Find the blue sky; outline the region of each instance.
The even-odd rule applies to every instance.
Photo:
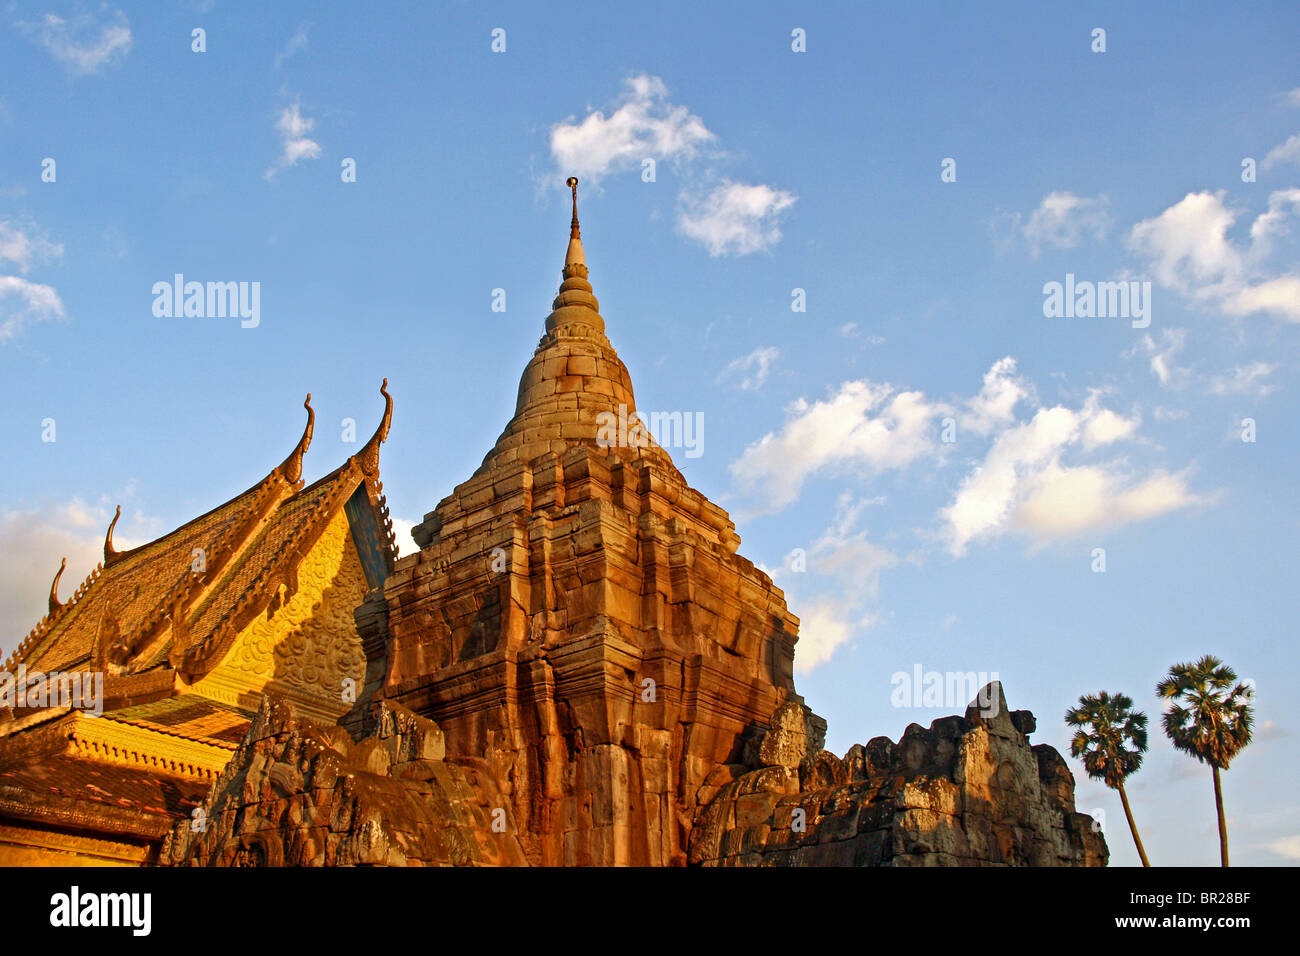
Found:
[[[1154,864],[1218,862],[1209,770],[1174,752],[1159,732],[1154,685],[1170,664],[1213,651],[1258,684],[1257,738],[1224,777],[1235,864],[1294,864],[1300,857],[1294,637],[1300,508],[1296,499],[1300,333],[1300,72],[1295,55],[1300,9],[1292,5],[915,6],[724,4],[613,5],[562,14],[528,4],[181,4],[174,6],[48,3],[0,6],[0,639],[6,655],[42,613],[50,576],[67,554],[70,582],[94,566],[114,505],[124,506],[117,538],[139,544],[255,484],[297,441],[306,391],[319,414],[306,477],[329,472],[358,447],[342,439],[349,417],[363,442],[383,409],[377,385],[388,376],[397,407],[381,468],[398,521],[415,523],[476,467],[513,411],[516,386],[554,296],[567,233],[567,174],[580,175],[584,246],[610,336],[631,371],[640,408],[702,414],[703,455],[673,457],[692,484],[733,513],[746,555],[770,571],[803,621],[797,686],[829,723],[833,751],[962,709],[893,707],[895,672],[997,672],[1013,706],[1037,713],[1036,741],[1067,747],[1061,715],[1084,691],[1126,691],[1152,716],[1152,750],[1129,792]],[[191,280],[260,283],[260,320],[155,317],[153,286],[179,272]],[[1045,283],[1150,282],[1149,319],[1046,317]],[[1106,811],[1114,864],[1136,863],[1117,798],[1073,766],[1080,809]]]

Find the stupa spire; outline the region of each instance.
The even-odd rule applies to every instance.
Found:
[[[552,306],[553,310],[545,327],[550,334],[571,325],[584,325],[604,334],[604,323],[599,313],[599,303],[592,291],[580,235],[580,229],[577,211],[577,192],[578,178],[570,176],[566,181],[572,193],[572,213],[570,235],[562,274],[563,280]]]
[[[569,239],[560,286],[535,353],[522,374],[514,415],[478,470],[480,474],[508,461],[528,462],[548,452],[558,455],[581,443],[605,449],[600,442],[601,414],[606,413],[616,421],[627,421],[636,408],[630,376],[605,334],[605,323],[588,277],[577,209],[577,177],[565,180],[571,194],[572,210]],[[621,453],[626,457],[656,457],[672,469],[670,458],[657,445],[629,447]]]
[[[570,277],[570,268],[578,264],[585,268],[585,258],[581,242],[579,221],[577,210],[577,188],[579,180],[571,175],[566,182],[572,193],[572,212],[570,240],[566,254],[564,275],[566,279]]]

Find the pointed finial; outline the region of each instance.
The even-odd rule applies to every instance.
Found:
[[[583,247],[581,242],[576,199],[578,179],[571,176],[565,182],[571,189],[573,207],[570,238],[566,254],[563,275],[566,280],[576,275],[585,279],[587,273]]]
[[[281,465],[280,470],[286,481],[292,484],[297,484],[301,478],[303,467],[303,457],[311,442],[314,428],[314,411],[311,406],[311,394],[307,393],[304,406],[308,413],[308,417],[304,432],[299,442],[295,448]]]
[[[599,302],[593,294],[581,239],[577,211],[577,192],[578,178],[570,176],[565,183],[571,188],[573,207],[570,236],[562,272],[562,281],[559,292],[553,302],[551,315],[547,317],[546,328],[548,333],[569,325],[583,325],[604,333],[603,319],[599,315]]]
[[[107,565],[119,552],[113,547],[113,535],[114,529],[120,517],[121,510],[120,505],[117,505],[114,518],[113,518],[108,529],[104,546],[104,564]]]
[[[572,208],[571,233],[571,239],[575,239],[580,238],[579,223],[577,212],[577,188],[579,180],[575,177],[570,176],[565,183],[571,188],[572,194]]]
[[[379,447],[386,439],[390,428],[393,409],[393,400],[387,389],[388,380],[384,378],[380,390],[386,401],[384,414],[376,431],[367,444],[357,456],[358,461],[364,473],[368,476],[372,477],[378,474],[379,456]]]
[[[52,617],[64,606],[63,602],[60,602],[57,595],[59,581],[66,567],[66,556],[61,560],[61,565],[53,580],[50,591],[48,607],[49,609],[49,616]]]

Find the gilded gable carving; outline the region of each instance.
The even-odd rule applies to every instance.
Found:
[[[365,657],[352,612],[365,598],[367,588],[361,563],[352,545],[346,516],[340,510],[297,568],[296,590],[284,583],[265,614],[258,615],[240,634],[223,663],[195,687],[200,692],[228,690],[258,693],[270,685],[296,698],[318,698],[317,707],[340,714],[352,706],[342,698],[343,681],[349,678],[360,683],[364,677]],[[212,694],[219,699],[231,700],[229,694]]]

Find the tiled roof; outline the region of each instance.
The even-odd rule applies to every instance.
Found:
[[[61,611],[23,656],[16,655],[12,663],[25,662],[29,670],[51,671],[68,669],[89,659],[102,628],[115,626],[121,635],[137,633],[153,623],[153,619],[167,610],[165,600],[175,588],[191,579],[195,548],[207,555],[217,554],[219,546],[256,506],[260,487],[250,490],[156,541],[122,554],[95,575],[81,597]]]
[[[126,832],[149,838],[161,837],[177,819],[189,817],[193,808],[199,805],[210,787],[210,782],[160,773],[146,768],[85,761],[68,754],[56,754],[28,764],[0,770],[0,812],[4,817],[48,822],[61,817],[91,829],[100,828],[108,832]]]
[[[153,640],[175,619],[184,638],[186,662],[203,661],[223,650],[238,629],[271,598],[275,584],[296,562],[359,486],[366,484],[367,499],[373,504],[388,568],[392,566],[392,530],[378,479],[378,449],[387,435],[393,405],[384,381],[385,413],[379,428],[364,448],[333,472],[301,491],[302,456],[310,441],[314,419],[308,395],[308,425],[294,453],[255,487],[149,544],[120,554],[106,547],[106,560],[64,604],[51,601],[51,611],[17,648],[4,667],[12,671],[21,662],[31,671],[65,671],[103,666],[105,658],[133,673],[179,661],[170,640]],[[194,570],[197,551],[202,551],[203,570]]]
[[[251,712],[190,694],[126,707],[113,712],[111,719],[197,741],[217,741],[237,744],[243,737],[253,716]]]

